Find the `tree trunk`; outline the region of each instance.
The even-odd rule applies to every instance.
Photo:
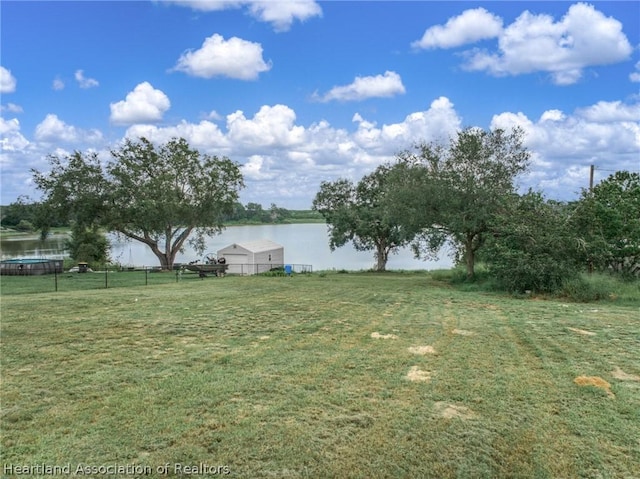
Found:
[[[172,244],[171,240],[176,232],[169,227],[165,230],[165,251],[160,249],[156,240],[152,238],[148,232],[143,233],[143,236],[124,230],[117,230],[121,233],[130,238],[143,243],[147,245],[158,259],[162,270],[172,270],[176,255],[193,230],[193,226],[188,226],[176,238]]]
[[[161,268],[163,270],[168,270],[172,267],[171,266],[169,259],[165,253],[163,252],[158,252],[160,253],[156,254],[160,262]]]
[[[377,263],[376,266],[376,271],[381,272],[386,271],[386,264],[388,260],[388,252],[387,248],[382,244],[377,245],[376,258]]]
[[[465,258],[467,273],[467,279],[471,279],[474,277],[475,255],[475,251],[473,245],[473,235],[467,235],[465,245]]]

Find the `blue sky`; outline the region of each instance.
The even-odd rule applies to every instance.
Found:
[[[640,2],[393,2],[196,0],[186,1],[37,2],[4,0],[1,4],[0,80],[1,204],[8,204],[22,194],[38,200],[29,169],[47,170],[47,154],[65,155],[77,150],[98,152],[105,162],[124,138],[144,136],[159,144],[179,135],[204,153],[226,156],[242,165],[246,185],[240,199],[295,209],[309,208],[321,181],[345,177],[356,180],[418,141],[443,141],[462,127],[502,128],[523,127],[533,160],[530,172],[519,180],[522,187],[541,189],[549,198],[571,201],[588,182],[590,164],[596,164],[596,181],[619,169],[640,171]]]

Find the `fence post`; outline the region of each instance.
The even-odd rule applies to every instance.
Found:
[[[105,289],[109,288],[108,287],[108,269],[105,265]]]
[[[144,269],[145,273],[145,286],[148,286],[148,269],[145,265]]]
[[[58,281],[57,268],[54,268],[54,274],[55,292],[59,291],[58,290]]]

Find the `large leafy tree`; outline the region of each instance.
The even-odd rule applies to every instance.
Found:
[[[406,228],[418,236],[412,247],[418,256],[435,256],[446,242],[451,242],[453,252],[457,260],[465,263],[468,277],[473,277],[477,252],[484,245],[487,235],[491,232],[496,214],[504,209],[504,202],[515,193],[515,178],[528,168],[530,154],[523,145],[523,131],[517,128],[510,132],[499,129],[488,131],[476,128],[468,128],[460,132],[446,144],[420,144],[412,151],[403,152],[399,157],[399,166],[395,170],[392,181],[395,186],[389,190],[394,198],[391,202],[396,208],[395,214]]]
[[[329,226],[329,242],[331,250],[342,246],[351,241],[356,250],[363,251],[375,250],[376,271],[384,271],[390,254],[408,243],[413,238],[406,235],[406,230],[396,220],[387,201],[387,180],[390,169],[388,165],[382,165],[372,173],[363,177],[356,185],[346,179],[340,179],[333,182],[323,182],[313,201],[313,209],[322,214]]]
[[[636,273],[640,262],[640,174],[627,171],[617,171],[590,190],[584,190],[579,201],[575,206],[573,218],[576,229],[584,238],[588,263],[596,268],[617,270],[627,277]]]
[[[569,221],[568,208],[566,204],[545,200],[539,192],[530,191],[523,195],[513,195],[509,200],[504,202],[504,208],[494,217],[492,234],[488,236],[482,255],[483,260],[487,263],[497,284],[507,290],[515,292],[533,291],[550,292],[560,290],[564,281],[576,276],[580,269],[579,258],[583,248],[583,242],[579,240]]]
[[[200,253],[204,250],[205,236],[221,232],[223,215],[232,211],[243,183],[238,165],[227,158],[205,155],[190,148],[185,139],[173,139],[158,147],[143,137],[137,141],[126,140],[121,147],[111,152],[112,160],[103,167],[96,154],[76,152],[67,158],[50,157],[51,171],[47,173],[34,172],[35,183],[44,193],[46,207],[57,212],[63,212],[88,228],[97,225],[147,245],[157,257],[163,269],[171,269],[177,254],[188,240]]]

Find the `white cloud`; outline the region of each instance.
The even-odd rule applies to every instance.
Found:
[[[210,78],[221,76],[244,80],[256,80],[260,73],[270,70],[272,64],[267,64],[262,57],[263,50],[261,44],[251,42],[235,37],[225,40],[219,33],[205,39],[200,49],[193,51],[189,50],[181,55],[174,69],[196,77]]]
[[[444,26],[438,25],[428,28],[421,39],[412,43],[413,48],[431,49],[429,48],[450,48],[491,38],[497,37],[502,32],[502,19],[482,8],[477,8],[464,11],[464,12],[458,16],[450,18]]]
[[[67,124],[61,120],[54,114],[48,114],[42,122],[37,125],[35,132],[35,139],[39,141],[50,142],[58,140],[66,142],[73,142],[78,140],[79,136],[76,128]]]
[[[295,125],[296,113],[286,105],[277,105],[271,106],[263,105],[252,119],[247,119],[242,111],[237,111],[227,116],[228,137],[231,142],[250,151],[257,151],[264,147],[287,148],[302,144],[305,138],[304,133],[304,127]]]
[[[94,143],[102,140],[102,133],[97,130],[91,130],[87,131],[80,129],[68,124],[61,120],[54,114],[48,114],[42,122],[36,126],[34,137],[38,141],[48,143],[54,143],[58,142],[73,143],[83,142]]]
[[[16,118],[8,120],[0,117],[0,146],[4,156],[8,152],[16,151],[24,149],[29,145],[29,141],[20,133],[20,123]],[[4,163],[4,159],[0,163]]]
[[[0,111],[4,112],[5,111],[13,113],[21,113],[23,112],[23,108],[19,105],[9,102],[6,106],[4,105],[0,106]]]
[[[599,123],[624,122],[640,122],[640,104],[624,104],[620,101],[607,102],[601,101],[594,105],[577,110],[577,115],[586,120]]]
[[[447,97],[438,97],[425,109],[408,113],[401,121],[384,123],[369,113],[353,113],[353,127],[338,129],[325,120],[309,124],[300,124],[293,108],[283,104],[264,105],[252,114],[237,111],[226,116],[226,123],[204,120],[194,123],[184,120],[172,125],[133,124],[126,131],[126,138],[146,137],[155,143],[163,143],[175,137],[182,137],[203,153],[227,156],[240,164],[247,186],[242,195],[242,202],[274,203],[289,208],[308,208],[322,181],[346,177],[356,181],[382,163],[393,160],[396,154],[418,142],[446,140],[462,127],[463,123],[452,102]],[[503,112],[492,117],[491,127],[509,129],[517,125],[525,130],[525,144],[532,153],[532,171],[520,181],[523,185],[544,189],[549,198],[574,199],[580,188],[588,185],[588,168],[591,163],[604,169],[637,169],[640,152],[639,102],[602,101],[568,112],[553,108],[542,112],[537,119],[522,112]],[[45,156],[55,147],[84,150],[95,144],[109,149],[97,132],[81,130],[64,122],[52,113],[37,127],[33,140],[27,140],[20,132],[20,124],[16,119],[0,121],[0,135],[2,147],[2,186],[10,191],[29,192],[25,167],[46,168]]]
[[[52,89],[56,91],[62,90],[65,88],[65,84],[63,80],[62,80],[58,77],[56,77],[53,81],[52,85]]]
[[[548,121],[561,121],[565,119],[566,118],[563,112],[559,110],[555,109],[551,110],[548,110],[544,112],[541,116],[540,120],[541,122]]]
[[[243,194],[244,201],[273,202],[282,205],[296,204],[298,208],[307,208],[321,181],[347,176],[357,180],[381,163],[393,160],[395,154],[419,141],[429,141],[445,138],[460,128],[461,122],[451,102],[444,96],[433,101],[427,110],[409,114],[402,122],[376,125],[374,121],[367,121],[359,114],[353,115],[357,127],[352,131],[333,127],[326,121],[305,125],[297,124],[296,111],[285,105],[264,105],[251,116],[240,110],[227,115],[226,128],[219,129],[215,123],[206,120],[194,125],[185,121],[175,126],[134,125],[127,130],[126,136],[132,138],[144,136],[154,142],[165,142],[176,136],[184,137],[191,145],[208,154],[225,155],[241,163],[247,186]]]
[[[629,80],[633,82],[640,82],[640,61],[635,64],[635,71],[629,74]]]
[[[115,124],[127,124],[151,122],[157,122],[162,120],[163,115],[170,107],[170,103],[169,98],[160,90],[156,89],[146,81],[136,86],[134,90],[126,95],[125,100],[110,104],[111,113],[110,120]]]
[[[213,110],[208,113],[204,115],[204,118],[209,120],[216,121],[223,119],[223,118],[217,111]]]
[[[310,18],[322,15],[321,7],[313,0],[291,0],[287,2],[279,1],[255,1],[250,3],[250,11],[252,15],[262,21],[271,23],[276,31],[288,31],[294,20],[305,21]]]
[[[499,38],[499,51],[494,53],[476,50],[468,53],[466,67],[470,70],[486,71],[496,76],[525,74],[537,71],[549,72],[554,82],[559,85],[573,84],[581,78],[584,69],[590,66],[605,65],[623,61],[629,57],[632,47],[622,31],[622,24],[614,18],[606,16],[591,5],[578,3],[571,6],[566,14],[559,22],[555,22],[552,16],[543,14],[536,15],[526,11],[517,18],[514,23],[505,28]]]
[[[195,10],[204,11],[217,11],[227,9],[232,9],[246,7],[251,16],[260,21],[270,23],[273,27],[275,31],[288,31],[295,20],[305,21],[313,17],[322,15],[322,9],[316,1],[309,0],[268,1],[262,0],[168,0],[168,2],[183,6],[189,7]]]
[[[396,95],[405,93],[405,88],[402,82],[400,75],[392,71],[387,71],[382,75],[358,77],[351,84],[343,86],[337,86],[332,89],[322,97],[313,96],[321,101],[326,102],[334,100],[341,101],[359,101],[375,97],[391,97]]]
[[[77,70],[74,76],[79,85],[81,89],[86,89],[99,86],[99,82],[92,78],[85,78],[83,70]]]
[[[446,138],[461,127],[461,121],[449,99],[445,97],[440,97],[432,102],[428,110],[411,113],[400,123],[386,124],[379,128],[374,123],[366,121],[358,114],[354,117],[354,121],[358,123],[358,129],[353,136],[353,139],[358,146],[367,151],[385,156],[392,156],[398,152],[410,147],[415,143],[421,141],[438,141]]]
[[[180,137],[188,139],[190,146],[207,151],[211,151],[217,154],[228,154],[229,150],[229,143],[227,139],[216,124],[206,120],[196,124],[183,121],[174,126],[160,127],[146,124],[140,125],[134,125],[128,128],[124,137],[135,139],[140,137],[144,137],[156,143],[165,143],[174,138]]]
[[[241,170],[243,177],[249,180],[269,180],[274,179],[275,173],[271,172],[268,172],[268,164],[273,163],[269,160],[260,155],[251,155],[243,166],[242,164]]]
[[[570,195],[587,186],[589,176],[581,174],[592,164],[611,170],[628,170],[637,171],[640,157],[640,104],[624,104],[620,102],[599,102],[594,105],[578,109],[570,115],[557,110],[550,110],[542,114],[540,121],[532,121],[523,113],[505,112],[494,116],[491,123],[491,128],[511,129],[514,125],[522,127],[525,132],[525,145],[533,153],[534,171],[528,176],[532,186],[544,189],[549,197],[565,199]]]
[[[16,78],[11,74],[11,71],[1,66],[0,67],[0,93],[4,94],[11,93],[15,92],[16,88],[17,82]]]

